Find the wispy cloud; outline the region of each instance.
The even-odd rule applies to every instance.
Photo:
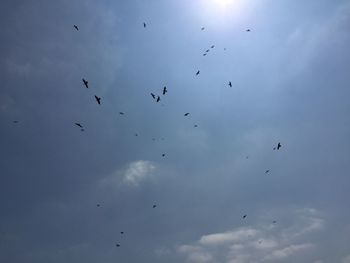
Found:
[[[124,173],[123,179],[125,183],[136,186],[141,182],[152,175],[152,173],[155,169],[155,167],[151,162],[147,161],[146,161],[141,160],[130,163],[128,167]]]

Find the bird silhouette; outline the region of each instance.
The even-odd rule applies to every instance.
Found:
[[[154,203],[152,208],[156,208],[158,206],[155,204]]]
[[[146,23],[144,21],[143,25],[145,29],[146,27]]]
[[[205,28],[206,27],[202,27],[201,30],[204,30]]]
[[[155,94],[151,93],[151,95],[153,98],[154,100],[156,98]]]
[[[204,53],[203,56],[206,56],[207,54],[208,53]]]
[[[124,112],[119,112],[120,115],[124,115]]]
[[[199,69],[196,73],[196,75],[199,75],[200,74],[200,70]]]
[[[88,87],[89,89],[88,85],[88,81],[83,78],[82,80],[83,82],[87,89]]]
[[[168,92],[166,86],[164,86],[163,91],[163,95],[164,95]]]
[[[95,206],[99,207],[102,205],[98,204]]]
[[[13,123],[18,123],[19,121],[18,120],[14,120]]]
[[[246,32],[251,32],[251,30],[249,29],[247,29]]]
[[[78,32],[79,30],[79,29],[77,25],[74,25],[74,27]]]
[[[124,234],[123,230],[122,232],[121,230],[120,234]]]
[[[138,135],[136,132],[135,134],[136,138]]]
[[[191,113],[185,113],[184,116],[187,116]]]
[[[248,215],[245,215],[241,218],[245,219],[247,216]]]
[[[120,243],[119,245],[117,242],[116,247],[120,247]]]
[[[216,45],[212,45],[211,48],[214,48],[215,46]]]
[[[266,174],[270,172],[270,170],[266,170],[265,173]]]
[[[80,123],[76,123],[74,124],[81,128],[83,128],[83,127]]]
[[[163,152],[162,157],[165,157],[165,154]]]
[[[231,87],[232,87],[232,85],[231,80],[228,85]]]
[[[156,102],[159,102],[160,100],[160,96],[158,96]]]
[[[206,52],[207,53],[211,50],[207,49]]]
[[[194,127],[198,127],[199,126],[195,124]]]
[[[101,103],[101,98],[95,95],[95,98],[98,104],[100,105]]]
[[[271,223],[276,224],[278,222],[275,220]]]
[[[279,142],[277,146],[277,150],[279,150],[282,146],[280,142]]]

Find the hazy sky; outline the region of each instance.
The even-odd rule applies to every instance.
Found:
[[[0,3],[0,158],[0,261],[15,263],[113,263],[117,262],[260,263],[265,262],[350,263],[350,117],[350,1],[330,0],[295,1],[251,0],[130,0],[126,1],[106,0],[5,0]],[[152,99],[150,92],[162,96],[159,103]],[[89,89],[84,88],[82,78],[89,80]],[[80,122],[86,131],[81,132],[74,122]],[[279,141],[283,145],[279,151],[273,149]],[[96,103],[94,95],[101,97],[101,106]],[[168,90],[165,96],[161,95],[164,85]]]

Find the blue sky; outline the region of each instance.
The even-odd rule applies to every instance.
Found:
[[[73,262],[182,262],[197,263],[304,262],[309,263],[350,262],[350,215],[348,210],[350,154],[349,87],[350,1],[249,1],[238,0],[156,1],[106,1],[81,0],[71,1],[17,0],[2,1],[0,11],[1,34],[0,141],[0,202],[2,209],[0,217],[0,262]],[[160,95],[161,101],[156,103],[149,93]],[[82,78],[89,80],[89,89],[84,88]],[[279,141],[283,145],[279,151],[273,149]],[[165,85],[169,91],[164,97],[161,93]],[[96,104],[95,95],[101,97],[101,105]],[[76,126],[76,122],[81,123],[85,131]]]

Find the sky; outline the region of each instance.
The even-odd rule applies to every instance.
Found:
[[[0,5],[0,168],[0,261],[16,263],[138,262],[201,263],[261,263],[265,262],[350,263],[350,180],[349,176],[350,164],[350,73],[350,2],[343,0],[280,1],[266,0],[152,0],[148,1],[134,0],[57,0],[3,0]],[[160,103],[153,100],[151,92],[160,97]],[[88,80],[89,89],[83,85],[82,78]],[[101,105],[96,104],[95,95],[101,98]],[[272,150],[280,142],[282,146],[279,150]],[[164,85],[169,92],[162,95]],[[74,124],[81,123],[84,131]]]

